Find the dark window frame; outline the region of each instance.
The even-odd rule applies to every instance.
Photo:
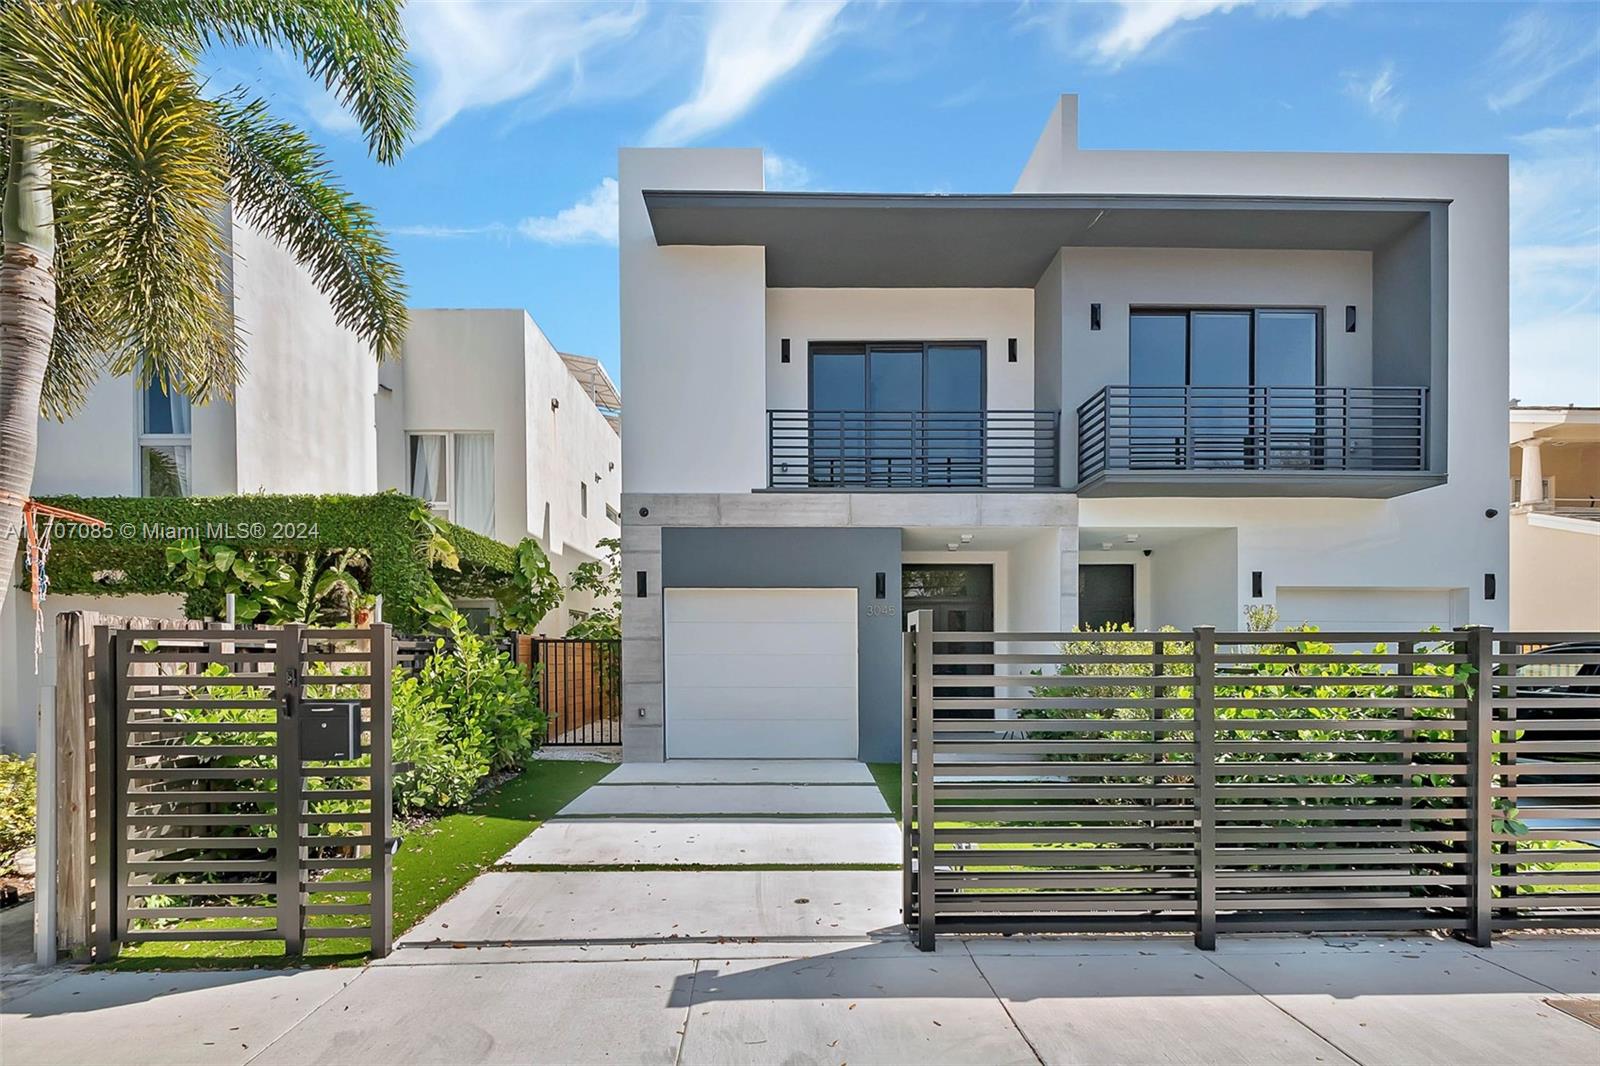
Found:
[[[1310,305],[1178,305],[1142,304],[1129,306],[1129,322],[1136,316],[1184,317],[1185,321],[1184,387],[1190,386],[1193,379],[1193,316],[1197,313],[1248,313],[1250,317],[1249,344],[1249,384],[1240,387],[1256,388],[1257,372],[1257,326],[1261,313],[1290,312],[1312,314],[1316,320],[1315,382],[1309,387],[1320,388],[1326,386],[1326,307]],[[1133,376],[1133,357],[1130,328],[1127,373],[1129,381]]]
[[[890,352],[920,352],[922,358],[921,399],[920,413],[928,413],[928,352],[930,348],[949,347],[977,348],[980,358],[980,384],[977,412],[986,412],[988,408],[988,350],[986,341],[978,340],[954,339],[955,340],[895,341],[813,341],[808,343],[807,360],[807,411],[816,412],[814,363],[816,355],[862,355],[863,411],[870,410],[871,352],[875,350]]]

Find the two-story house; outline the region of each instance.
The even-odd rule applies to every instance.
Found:
[[[445,519],[513,545],[530,534],[541,542],[563,582],[580,563],[604,557],[599,541],[620,535],[620,396],[597,361],[558,353],[523,310],[414,310],[401,358],[380,366],[365,343],[337,323],[328,301],[286,250],[238,220],[225,221],[233,251],[232,301],[245,346],[245,373],[232,399],[198,404],[121,376],[98,381],[80,412],[64,423],[41,419],[34,496],[225,496],[253,493],[369,493],[392,488],[418,496]],[[175,592],[109,596],[53,595],[47,600],[43,651],[35,673],[33,612],[28,595],[14,589],[0,612],[0,750],[32,752],[39,690],[54,674],[53,615],[78,608],[128,616],[183,617],[183,596]],[[540,631],[559,635],[589,603],[575,594],[546,620]],[[489,602],[462,601],[463,609],[488,611]]]
[[[1504,623],[1508,488],[1501,442],[1480,430],[1501,418],[1508,385],[1508,168],[1505,156],[1105,151],[1078,147],[1076,97],[1061,98],[1011,194],[903,195],[764,191],[760,150],[631,148],[620,153],[622,360],[633,400],[624,445],[624,753],[631,760],[709,756],[898,759],[902,616],[930,608],[940,630],[1046,633],[1107,624],[1241,627],[1250,604],[1276,606],[1283,623],[1348,628]]]
[[[1510,625],[1517,630],[1593,631],[1600,628],[1600,407],[1544,406],[1514,404],[1510,410],[1510,473],[1512,488],[1510,531]]]

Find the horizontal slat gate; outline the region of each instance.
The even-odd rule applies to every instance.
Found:
[[[390,909],[390,695],[393,654],[387,625],[363,629],[265,628],[174,630],[98,629],[96,644],[96,792],[109,803],[96,802],[95,956],[108,959],[121,944],[153,941],[282,940],[287,954],[301,954],[308,939],[368,940],[373,955],[386,955],[392,936]],[[314,760],[301,752],[300,717],[303,706],[321,702],[353,702],[363,743],[359,758]]]
[[[1010,932],[1191,929],[1204,947],[1220,932],[1446,929],[1485,940],[1493,929],[1535,924],[1600,925],[1600,676],[1600,646],[1537,661],[1539,677],[1527,678],[1529,644],[1556,644],[1572,635],[1494,637],[1488,630],[1402,634],[1188,633],[934,633],[919,611],[906,638],[905,915],[923,947],[931,949],[933,930]],[[956,653],[974,641],[994,642],[991,654]]]

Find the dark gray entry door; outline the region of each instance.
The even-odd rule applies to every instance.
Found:
[[[1084,630],[1099,629],[1109,626],[1135,625],[1134,565],[1130,564],[1085,564],[1079,566],[1079,627]]]
[[[904,612],[932,610],[935,632],[992,632],[994,625],[993,590],[993,569],[992,565],[927,564],[902,566],[902,599]],[[949,654],[993,654],[993,642],[975,641],[968,643],[942,645],[942,652]],[[935,666],[935,675],[991,674],[993,666],[980,664]],[[975,687],[941,689],[939,695],[957,697],[992,697],[993,688]],[[993,718],[993,710],[967,712],[957,711],[941,712],[952,717]]]

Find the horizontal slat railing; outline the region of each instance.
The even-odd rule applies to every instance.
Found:
[[[961,490],[1050,488],[1059,486],[1059,412],[1020,410],[953,411],[839,411],[769,410],[768,415],[769,459],[769,489],[938,489]]]
[[[1580,645],[1567,634],[1495,636],[1483,628],[1427,633],[944,633],[925,629],[932,616],[916,612],[906,639],[904,789],[906,839],[905,916],[923,948],[932,949],[934,931],[979,932],[1192,930],[1203,947],[1227,932],[1440,929],[1485,942],[1494,930],[1539,925],[1600,926],[1600,636]],[[944,649],[980,640],[994,646],[987,656]]]
[[[1106,386],[1078,408],[1078,475],[1080,484],[1110,472],[1152,472],[1248,470],[1268,472],[1420,472],[1427,469],[1427,388],[1404,386],[1339,387],[1333,386],[1127,386]]]

